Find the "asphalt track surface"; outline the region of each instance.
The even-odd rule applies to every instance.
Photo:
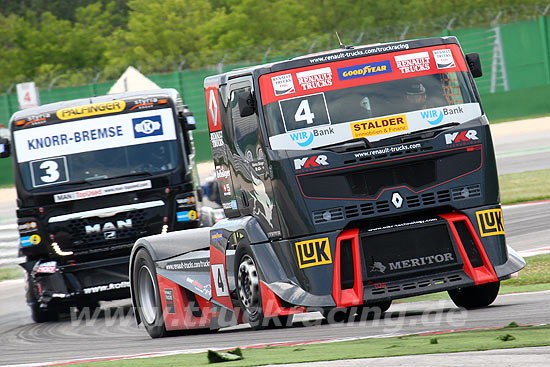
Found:
[[[456,308],[450,301],[436,301],[394,304],[383,318],[345,323],[328,324],[317,314],[301,315],[302,321],[295,321],[292,327],[253,331],[245,325],[216,332],[200,331],[168,338],[152,340],[142,327],[136,327],[128,300],[102,303],[102,313],[88,318],[78,318],[75,313],[56,323],[34,324],[24,300],[23,281],[0,282],[0,365],[17,364],[36,364],[48,362],[178,351],[201,350],[207,348],[217,348],[340,339],[398,335],[412,333],[477,328],[500,327],[514,321],[520,324],[542,324],[550,322],[550,291],[499,296],[492,306],[481,310],[467,311]],[[550,137],[545,136],[547,129],[536,131],[526,130],[493,134],[500,174],[536,169],[550,168]],[[536,204],[504,207],[504,219],[508,244],[518,251],[526,251],[550,246],[550,201]],[[0,203],[0,216],[5,217],[14,217],[12,203]],[[517,157],[522,157],[520,165],[516,164]]]

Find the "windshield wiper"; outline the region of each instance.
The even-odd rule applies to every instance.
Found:
[[[461,124],[457,122],[452,122],[438,126],[437,126],[415,131],[407,134],[387,138],[376,141],[376,146],[385,145],[396,143],[404,143],[412,141],[430,138],[434,137],[438,133],[448,128]]]
[[[139,172],[135,172],[123,174],[116,176],[110,176],[110,177],[105,175],[101,176],[97,176],[100,177],[102,177],[102,179],[112,179],[130,177],[137,176],[141,176],[145,175],[149,176],[153,176],[153,173],[152,173],[148,171],[137,171]],[[91,177],[87,179],[85,180],[93,180],[94,178],[95,177]]]
[[[311,149],[314,150],[329,150],[334,152],[341,153],[350,151],[361,150],[367,149],[372,147],[371,143],[365,137],[357,138],[341,142],[318,147]]]

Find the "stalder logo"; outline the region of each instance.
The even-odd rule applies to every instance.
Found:
[[[134,130],[134,138],[140,138],[150,136],[163,135],[161,116],[158,115],[140,118],[136,118],[132,119]]]
[[[479,227],[480,233],[482,237],[498,235],[503,235],[505,234],[503,226],[502,213],[501,209],[492,209],[476,212],[476,215]]]
[[[392,133],[409,130],[405,114],[395,116],[363,121],[353,123],[350,125],[353,137],[356,138],[372,136]]]
[[[300,269],[303,268],[332,263],[329,241],[328,236],[324,238],[316,239],[298,242],[295,243],[297,256]]]

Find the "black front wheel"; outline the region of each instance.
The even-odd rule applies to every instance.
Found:
[[[53,321],[57,321],[59,317],[57,310],[54,305],[48,304],[43,306],[38,300],[38,291],[30,275],[26,274],[26,282],[25,286],[26,290],[26,299],[31,311],[31,317],[35,323],[41,323]]]
[[[479,308],[488,306],[494,302],[498,294],[500,286],[500,281],[489,283],[479,285],[454,289],[448,291],[449,296],[456,306],[471,309]]]
[[[156,271],[154,263],[147,250],[141,248],[136,255],[134,264],[132,281],[135,305],[139,314],[139,316],[151,338],[160,338],[167,334],[164,321],[161,301],[160,297]]]

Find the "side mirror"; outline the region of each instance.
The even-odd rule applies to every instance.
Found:
[[[239,93],[238,98],[238,103],[240,115],[240,117],[246,117],[251,115],[255,113],[255,101],[253,96],[251,92],[247,91],[248,92],[243,92]]]
[[[193,114],[188,108],[189,107],[185,106],[182,114],[181,112],[179,118],[181,123],[184,130],[195,130],[196,128],[196,122],[195,118]]]
[[[10,141],[6,138],[0,138],[0,158],[6,158],[10,156]]]
[[[474,78],[480,77],[483,75],[482,70],[480,59],[478,53],[470,53],[466,55],[466,60],[471,73]]]

